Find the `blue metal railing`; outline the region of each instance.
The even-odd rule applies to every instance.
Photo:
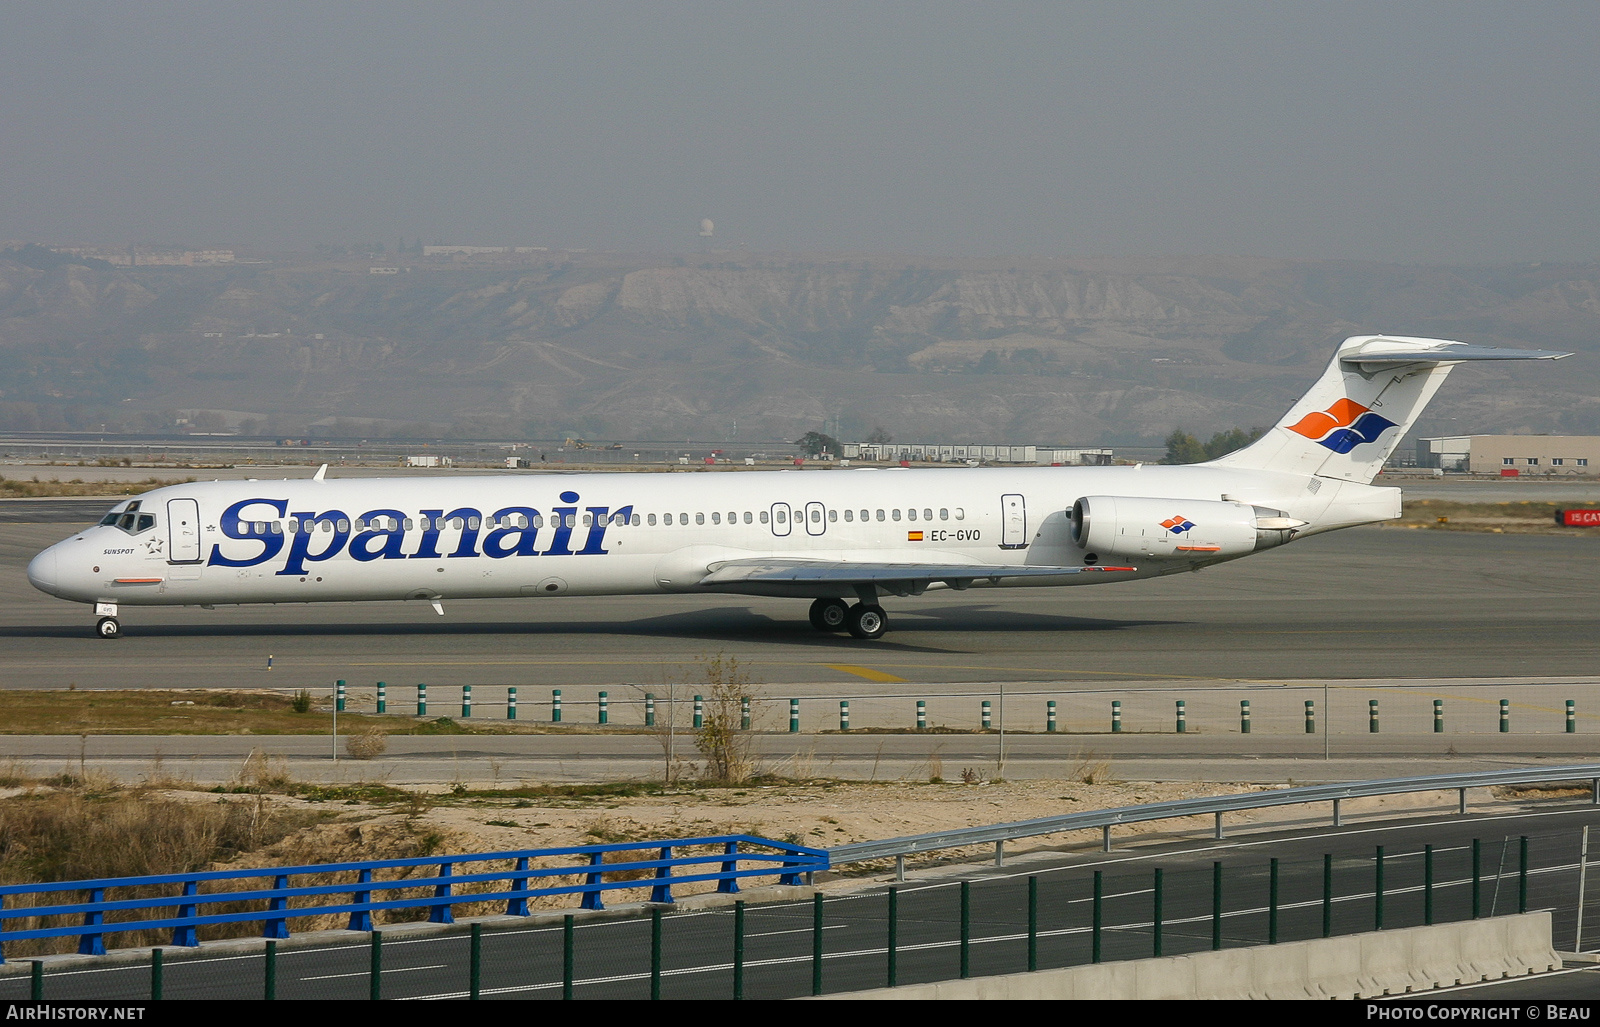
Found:
[[[196,946],[200,927],[261,921],[266,939],[288,938],[290,919],[343,914],[350,930],[372,931],[374,912],[426,908],[432,923],[453,923],[452,907],[463,903],[505,902],[505,914],[529,916],[528,899],[578,894],[582,909],[602,909],[604,891],[650,888],[650,902],[671,903],[673,887],[715,881],[718,893],[738,893],[740,880],[776,876],[779,884],[799,885],[803,875],[829,868],[827,851],[746,835],[723,836],[399,859],[0,886],[0,963],[6,942],[77,935],[80,954],[103,955],[105,934],[172,929],[172,945]],[[60,916],[82,918],[76,924],[11,930],[8,922]],[[107,900],[107,891],[171,887],[178,893]],[[607,854],[654,849],[660,858],[607,863]],[[292,886],[294,877],[354,874],[354,880]],[[15,907],[16,896],[45,896],[55,904]],[[408,871],[418,867],[437,867],[431,877],[374,876]],[[580,863],[534,867],[533,860],[579,857]],[[272,886],[228,889],[230,883],[269,879]],[[432,889],[432,895],[381,898],[385,893]],[[462,864],[512,864],[461,874]],[[239,904],[257,907],[205,913],[202,908]],[[546,879],[580,879],[533,888],[530,883]],[[53,897],[84,893],[85,900],[61,903]],[[673,854],[688,847],[721,850],[686,855]],[[486,886],[486,890],[461,892],[463,886]],[[108,914],[130,915],[131,919],[106,920]],[[326,902],[329,896],[349,896],[347,901]],[[155,915],[155,911],[173,909],[177,915]]]

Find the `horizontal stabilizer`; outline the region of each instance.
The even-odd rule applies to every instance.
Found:
[[[1403,348],[1385,344],[1393,340],[1380,339],[1354,351],[1340,354],[1341,361],[1363,365],[1382,364],[1437,363],[1461,361],[1526,360],[1555,360],[1573,355],[1569,352],[1497,348],[1434,340],[1418,340],[1427,344]]]
[[[1137,568],[1126,566],[997,566],[977,564],[912,564],[793,560],[741,560],[714,564],[699,584],[705,587],[766,583],[865,585],[894,582],[943,582],[961,589],[975,581],[997,582],[1003,579],[1051,577],[1090,572],[1132,572]]]

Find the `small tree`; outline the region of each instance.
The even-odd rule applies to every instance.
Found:
[[[840,443],[833,437],[817,431],[809,431],[794,443],[810,457],[817,458],[827,454],[838,456],[842,450]]]
[[[1163,464],[1188,464],[1201,462],[1207,459],[1204,445],[1195,437],[1180,429],[1175,429],[1165,440],[1167,451]]]
[[[893,442],[893,436],[881,425],[876,425],[868,435],[865,441],[870,444],[885,445]]]
[[[752,697],[753,688],[749,675],[736,658],[719,653],[703,661],[705,686],[703,722],[695,737],[695,745],[706,762],[706,775],[718,783],[735,784],[743,782],[755,775],[757,767],[752,734],[743,728],[742,715],[744,701]]]

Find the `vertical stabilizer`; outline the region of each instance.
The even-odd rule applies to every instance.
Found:
[[[1457,362],[1470,360],[1555,359],[1571,354],[1542,351],[1492,349],[1443,340],[1387,336],[1359,336],[1345,339],[1318,381],[1265,436],[1250,446],[1210,463],[1215,466],[1282,471],[1367,483],[1373,479]]]

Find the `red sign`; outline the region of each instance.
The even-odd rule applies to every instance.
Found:
[[[1516,477],[1520,475],[1520,470],[1513,468],[1502,468],[1500,474],[1504,477]]]
[[[1556,510],[1556,523],[1565,526],[1577,526],[1600,527],[1600,509],[1570,509],[1570,510]]]

